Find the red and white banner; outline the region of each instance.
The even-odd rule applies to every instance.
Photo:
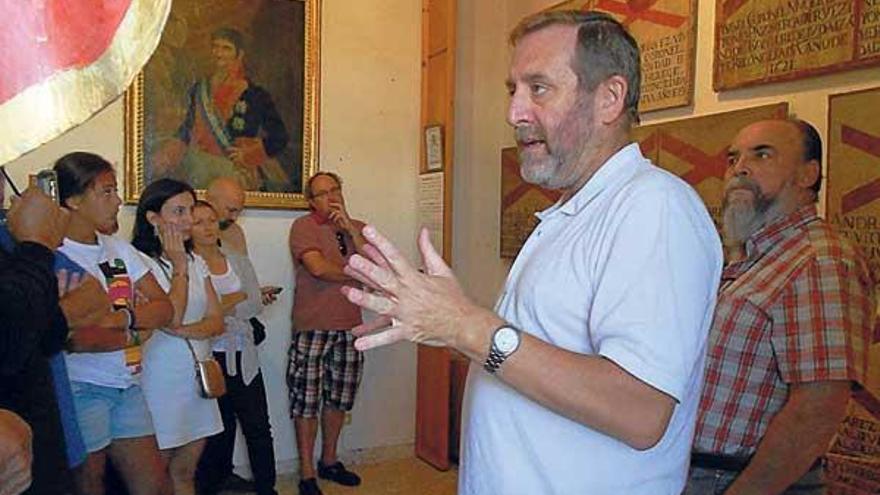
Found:
[[[81,123],[122,94],[152,54],[159,40],[170,9],[171,0],[0,0],[0,15],[4,21],[4,28],[0,32],[0,46],[4,47],[0,60],[0,164],[10,161]]]

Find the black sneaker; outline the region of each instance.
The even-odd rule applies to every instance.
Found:
[[[223,491],[241,492],[248,493],[253,493],[257,492],[254,482],[243,478],[233,473],[224,481],[222,488]]]
[[[361,482],[360,476],[346,469],[344,465],[339,461],[326,467],[320,460],[318,463],[318,476],[323,479],[327,479],[345,486],[358,486]]]
[[[310,478],[299,481],[298,487],[300,495],[323,495],[317,484],[316,478]]]

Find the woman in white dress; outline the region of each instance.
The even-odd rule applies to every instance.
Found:
[[[137,208],[132,244],[143,253],[146,263],[170,298],[174,308],[174,317],[171,325],[154,335],[145,348],[143,386],[148,406],[152,415],[160,452],[167,463],[175,495],[195,494],[194,473],[207,437],[222,431],[223,427],[216,399],[205,399],[200,394],[195,372],[195,355],[200,361],[211,356],[211,337],[221,334],[224,330],[221,307],[203,259],[190,253],[189,240],[192,224],[192,209],[196,195],[190,185],[171,179],[159,179],[144,189]]]

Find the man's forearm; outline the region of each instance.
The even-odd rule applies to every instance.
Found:
[[[496,375],[518,391],[557,413],[617,439],[636,449],[648,449],[658,442],[664,434],[675,405],[674,399],[641,381],[612,362],[598,355],[585,355],[563,350],[523,332],[520,348],[506,360]],[[487,309],[467,318],[467,330],[455,347],[480,366],[487,356],[493,330],[505,322]]]
[[[215,315],[211,316],[207,316],[196,322],[178,327],[163,330],[169,334],[179,337],[199,340],[206,339],[218,336],[222,334],[224,330],[224,321],[221,315]]]
[[[76,328],[97,323],[110,309],[110,301],[102,286],[94,277],[86,276],[80,286],[73,290],[69,291],[60,299],[59,303],[70,328]]]
[[[834,434],[845,416],[851,385],[846,381],[825,381],[793,386],[786,404],[772,420],[750,463],[725,493],[729,495],[755,494],[770,495],[782,493],[806,473],[818,457],[825,453]]]
[[[122,329],[104,327],[93,325],[78,328],[73,330],[68,341],[67,349],[72,352],[108,352],[123,349],[129,345],[128,332]]]

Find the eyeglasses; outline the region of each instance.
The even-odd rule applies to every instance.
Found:
[[[341,192],[342,188],[340,186],[336,186],[324,191],[314,192],[312,195],[312,199],[318,199],[328,195],[332,193],[337,194]]]
[[[335,235],[340,253],[343,257],[347,256],[348,252],[348,248],[345,242],[345,236],[343,232],[337,231]]]
[[[342,192],[342,187],[336,186],[331,188],[324,191],[312,192],[312,199],[317,199],[322,198],[327,195],[332,193],[333,194],[338,194]]]

